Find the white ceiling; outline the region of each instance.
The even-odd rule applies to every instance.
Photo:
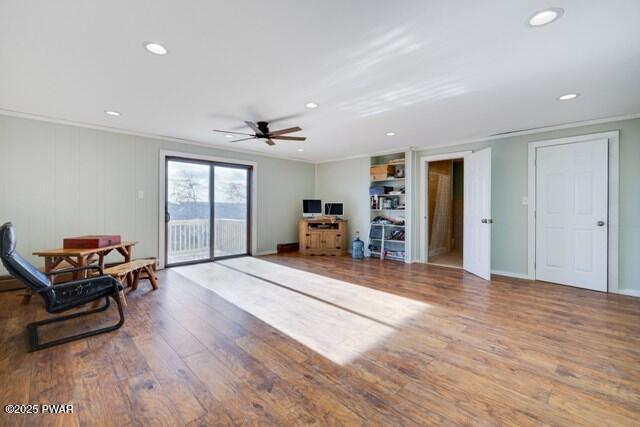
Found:
[[[237,143],[235,148],[309,160],[326,160],[413,146],[422,147],[487,136],[498,133],[622,115],[640,112],[640,2],[636,0],[498,0],[416,1],[363,0],[179,1],[139,0],[81,1],[73,0],[0,0],[0,109],[147,134],[161,135],[229,147],[227,137],[210,132],[214,128],[243,130],[243,120],[266,120],[300,114],[272,125],[272,129],[300,125],[307,142],[283,142],[272,148],[259,141]],[[564,7],[564,17],[550,25],[534,29],[525,23],[534,12],[549,7]],[[170,53],[162,57],[149,54],[141,47],[144,41],[163,43]],[[582,94],[575,101],[559,102],[555,98],[570,91]],[[303,105],[311,100],[321,104],[317,110],[306,110]],[[121,117],[106,116],[104,110],[120,110]],[[396,131],[396,137],[385,137],[386,131]]]

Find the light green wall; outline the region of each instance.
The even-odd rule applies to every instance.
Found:
[[[369,197],[368,193],[370,184],[369,173],[370,162],[368,158],[358,158],[353,159],[317,164],[317,197],[324,202],[344,202],[345,217],[349,222],[349,240],[353,239],[356,231],[360,231],[360,238],[366,242],[369,225]]]
[[[11,220],[18,226],[21,252],[28,254],[37,249],[59,246],[63,236],[96,233],[120,233],[126,238],[141,241],[136,250],[136,256],[157,256],[159,150],[170,150],[258,162],[258,252],[273,251],[277,243],[297,241],[296,225],[301,213],[301,199],[314,197],[314,183],[316,196],[324,201],[345,202],[346,217],[350,220],[350,237],[357,229],[365,239],[369,218],[368,206],[369,158],[360,158],[314,165],[230,151],[4,116],[0,115],[0,222]],[[620,289],[640,289],[640,119],[628,120],[420,151],[415,157],[456,151],[475,150],[492,146],[492,207],[494,222],[492,234],[492,269],[519,274],[527,274],[527,207],[522,204],[522,197],[527,196],[527,148],[528,142],[616,130],[620,132]],[[417,178],[420,169],[414,164],[415,195],[422,190]],[[417,255],[418,227],[413,226],[413,250]],[[145,199],[137,199],[137,190],[145,190]],[[414,218],[418,217],[417,204],[414,200]]]
[[[274,251],[277,243],[297,242],[297,221],[301,214],[301,199],[314,197],[314,164],[279,159],[186,144],[0,115],[0,223],[11,221],[16,225],[19,239],[18,248],[25,256],[36,250],[60,246],[64,236],[105,233],[120,234],[126,239],[139,241],[134,257],[158,256],[159,157],[160,149],[257,162],[257,253]],[[137,197],[138,190],[143,190],[146,195],[142,200]],[[0,266],[0,275],[7,273]]]
[[[492,147],[492,216],[494,220],[492,231],[492,269],[521,274],[527,274],[527,206],[522,205],[522,198],[527,196],[528,165],[527,160],[529,142],[618,130],[620,134],[620,241],[619,251],[620,279],[619,288],[624,289],[640,289],[640,118],[622,121],[505,138],[482,142],[421,151],[417,153],[417,157],[451,152],[481,149],[487,147]],[[416,178],[416,192],[422,191]]]

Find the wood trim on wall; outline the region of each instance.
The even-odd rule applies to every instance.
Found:
[[[619,288],[619,162],[619,131],[606,132],[555,139],[530,142],[528,146],[528,278],[535,281],[536,241],[535,216],[536,198],[536,150],[541,147],[584,142],[600,139],[608,139],[609,157],[608,165],[609,169],[608,234],[608,277],[607,284],[608,292],[617,293],[622,293]]]
[[[25,289],[25,286],[21,283],[10,276],[5,276],[7,277],[0,277],[0,292],[19,290]]]

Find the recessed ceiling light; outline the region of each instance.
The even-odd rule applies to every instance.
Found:
[[[546,25],[551,23],[560,18],[564,14],[564,10],[561,8],[550,8],[535,13],[529,20],[529,25],[533,27],[537,27]]]
[[[559,97],[558,96],[558,100],[563,101],[571,100],[576,98],[580,95],[576,93],[569,93],[571,94],[566,94]]]
[[[297,150],[298,152],[302,152],[305,150],[301,148],[298,148]]]
[[[229,134],[224,135],[228,138],[233,138],[234,136],[230,134]]]
[[[394,132],[386,132],[385,135],[388,136],[394,136],[397,134]]]
[[[111,110],[109,110],[105,111],[106,114],[112,116],[120,116],[121,114],[120,112]]]
[[[314,102],[309,102],[305,104],[305,107],[309,109],[314,109],[318,107],[320,105]]]
[[[148,52],[158,55],[165,55],[169,52],[168,51],[163,45],[157,43],[151,42],[147,42],[143,43],[143,45]]]

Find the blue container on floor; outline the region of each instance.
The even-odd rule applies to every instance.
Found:
[[[359,239],[359,233],[356,233],[356,237],[352,242],[352,258],[355,259],[364,259],[364,243],[363,241]]]

